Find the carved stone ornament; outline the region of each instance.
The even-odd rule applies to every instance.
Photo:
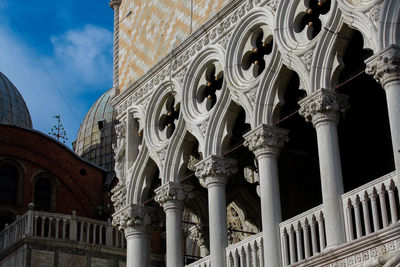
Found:
[[[373,76],[373,78],[384,86],[389,82],[400,79],[400,45],[392,45],[373,56],[365,61],[366,65],[366,73]]]
[[[126,190],[125,183],[123,180],[119,180],[118,184],[111,190],[112,196],[111,195],[111,200],[113,203],[114,208],[116,212],[117,212],[122,209],[123,206],[124,208],[126,201]]]
[[[132,204],[125,207],[118,212],[114,213],[113,217],[112,224],[120,230],[124,230],[125,234],[128,235],[133,232],[141,232],[143,233],[150,232],[155,225],[158,221],[158,217],[159,217],[157,212],[154,208],[142,205]]]
[[[154,200],[158,203],[166,210],[170,208],[183,208],[184,203],[193,196],[191,192],[193,186],[172,182],[168,182],[155,190],[156,195]]]
[[[331,90],[324,89],[320,89],[311,95],[299,101],[300,108],[299,113],[301,116],[305,117],[306,121],[312,121],[315,128],[320,122],[331,121],[338,123],[340,115],[345,113],[344,112],[348,109],[347,96],[337,93]]]
[[[206,158],[195,165],[196,169],[195,175],[202,181],[203,181],[207,188],[211,184],[226,184],[228,177],[233,174],[237,172],[236,160],[213,155],[211,155]]]
[[[207,230],[202,223],[200,223],[198,224],[193,226],[189,229],[190,235],[189,233],[189,238],[199,247],[204,246],[208,246],[206,237],[207,239],[208,233],[207,235]]]
[[[116,125],[115,127],[116,135],[117,139],[115,144],[113,144],[113,147],[115,155],[115,164],[114,168],[116,173],[117,178],[120,180],[125,180],[125,172],[124,170],[125,166],[125,162],[126,140],[125,138],[126,134],[126,125],[123,121],[122,123]]]
[[[112,0],[109,2],[109,6],[114,9],[114,7],[119,7],[122,1],[123,0]]]
[[[189,158],[187,166],[188,169],[192,171],[196,171],[195,165],[201,160],[199,159],[198,159],[192,155],[190,155]]]
[[[278,154],[279,150],[289,139],[287,135],[289,131],[287,130],[268,125],[264,124],[258,125],[258,127],[244,135],[244,146],[249,148],[250,151],[254,152],[256,156],[257,156],[263,153],[271,153]]]

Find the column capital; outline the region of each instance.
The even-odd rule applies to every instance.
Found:
[[[236,160],[215,155],[211,155],[194,165],[196,169],[195,175],[199,178],[200,182],[204,187],[208,187],[209,185],[218,184],[226,184],[228,177],[233,174],[237,172]]]
[[[305,118],[307,122],[312,121],[315,128],[320,122],[332,121],[338,123],[340,115],[344,113],[348,108],[348,104],[347,102],[348,96],[334,92],[334,91],[321,88],[317,91],[298,102],[300,106],[299,114]]]
[[[191,193],[193,186],[172,182],[171,181],[156,189],[155,192],[156,193],[155,200],[158,203],[163,207],[165,211],[169,209],[178,208],[182,209],[185,203],[188,199],[192,197],[192,193]]]
[[[247,133],[243,136],[245,140],[244,142],[244,146],[249,148],[249,150],[253,152],[257,157],[263,154],[272,154],[277,156],[279,153],[279,149],[283,147],[284,143],[290,139],[286,136],[289,132],[288,130],[268,125],[264,124],[261,124],[254,129]]]
[[[190,226],[189,233],[190,231],[189,237],[193,242],[197,244],[198,247],[200,247],[204,245],[207,246],[207,238],[206,240],[207,235],[206,230],[203,224],[201,223],[198,224],[191,227]]]
[[[112,0],[109,2],[109,6],[113,9],[116,9],[114,8],[119,7],[122,1],[123,0]]]
[[[139,233],[145,234],[150,232],[154,226],[157,222],[159,217],[156,209],[147,206],[136,204],[132,204],[124,207],[124,208],[113,214],[112,224],[120,230],[124,230],[126,236],[133,235]]]
[[[375,55],[369,58],[365,61],[366,65],[365,72],[373,77],[376,81],[380,83],[384,86],[389,82],[397,80],[400,80],[400,45],[396,45],[392,44]]]

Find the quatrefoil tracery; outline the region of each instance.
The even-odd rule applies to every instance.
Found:
[[[199,86],[196,94],[197,102],[200,103],[205,103],[205,107],[207,111],[211,110],[217,102],[217,91],[221,90],[223,83],[223,77],[224,79],[222,68],[218,65],[212,64],[207,67],[199,82]]]
[[[272,35],[266,35],[262,28],[255,30],[249,39],[245,47],[245,51],[244,55],[242,59],[242,67],[244,71],[249,70],[253,65],[253,75],[256,79],[264,70],[266,66],[266,62],[264,58],[265,56],[270,54],[272,50],[273,46],[273,40]]]
[[[179,103],[175,106],[175,100],[173,96],[170,96],[165,103],[163,109],[160,114],[159,125],[159,130],[163,132],[164,130],[165,132],[166,138],[170,138],[172,135],[176,127],[176,123],[179,117],[180,106]]]
[[[294,24],[294,29],[296,33],[301,33],[307,26],[307,39],[312,40],[320,32],[322,27],[322,23],[320,19],[320,15],[324,15],[328,13],[330,9],[330,0],[304,0],[304,4],[306,8],[306,10],[298,14],[295,19]]]

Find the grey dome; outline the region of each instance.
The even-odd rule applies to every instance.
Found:
[[[86,115],[80,127],[77,138],[74,145],[75,152],[80,156],[104,168],[113,173],[114,169],[114,155],[112,147],[112,144],[114,136],[114,122],[116,114],[111,104],[111,98],[112,88],[106,92],[95,102]],[[113,179],[109,175],[106,180]]]
[[[0,72],[0,124],[7,124],[25,128],[32,128],[32,123],[29,111],[24,100],[22,96],[18,90],[14,85],[4,74]]]

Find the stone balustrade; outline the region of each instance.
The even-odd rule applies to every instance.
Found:
[[[226,250],[228,267],[245,267],[260,266],[258,267],[264,266],[263,248],[263,244],[262,233],[257,233],[259,234],[254,235],[243,240],[230,246]]]
[[[282,257],[284,265],[289,265],[316,255],[322,251],[326,246],[325,228],[324,221],[323,206],[321,205],[314,208],[283,222],[279,225],[281,236]]]
[[[211,267],[211,263],[210,263],[211,261],[210,256],[207,256],[195,262],[185,266],[186,267]]]
[[[103,245],[122,249],[126,249],[126,242],[123,234],[112,226],[110,221],[102,221],[76,216],[75,212],[71,215],[60,214],[28,210],[26,213],[19,217],[11,224],[6,226],[4,230],[0,232],[0,252],[6,249],[26,237],[38,237],[47,239],[71,240],[86,244]]]
[[[342,195],[343,207],[345,216],[346,238],[348,242],[362,237],[386,228],[395,223],[398,222],[398,214],[399,204],[397,200],[397,186],[394,181],[396,176],[395,171]]]

